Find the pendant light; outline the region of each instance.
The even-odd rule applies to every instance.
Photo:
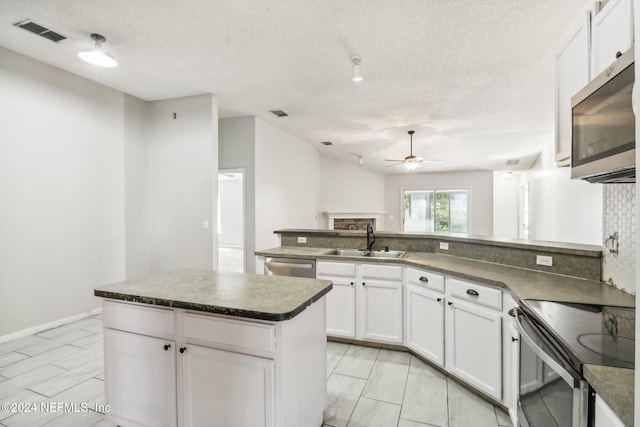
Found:
[[[78,53],[79,58],[86,62],[100,67],[111,68],[117,67],[118,64],[114,57],[107,52],[103,50],[102,45],[106,40],[106,38],[100,34],[92,33],[91,38],[95,43],[95,47],[83,50]]]

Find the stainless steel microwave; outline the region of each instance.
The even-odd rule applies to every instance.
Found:
[[[590,182],[613,183],[635,182],[635,117],[632,106],[632,92],[634,81],[634,53],[632,48],[619,56],[615,63],[595,78],[572,98],[571,178],[580,178]]]

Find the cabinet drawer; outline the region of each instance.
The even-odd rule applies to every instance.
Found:
[[[356,273],[356,265],[353,263],[325,262],[318,262],[316,268],[317,266],[317,275],[336,276],[355,277]]]
[[[447,278],[447,292],[452,296],[500,310],[502,309],[502,291],[498,289],[495,289],[455,279],[451,279]]]
[[[406,268],[406,274],[407,282],[410,284],[421,286],[440,292],[444,292],[444,277],[440,275],[412,268]]]
[[[383,280],[402,281],[403,276],[402,271],[403,270],[402,266],[392,265],[386,265],[368,264],[364,263],[366,264],[362,264],[361,271],[362,279],[374,279]]]
[[[159,308],[129,303],[124,303],[106,300],[103,304],[103,323],[104,327],[142,334],[151,336],[164,337],[171,336],[175,333],[174,310],[166,308]]]
[[[196,340],[209,342],[213,344],[220,344],[226,347],[230,346],[239,349],[243,349],[248,352],[257,351],[275,352],[275,326],[271,324],[266,324],[255,322],[250,322],[213,316],[185,312],[183,315],[183,325],[184,337],[187,342],[191,340]]]

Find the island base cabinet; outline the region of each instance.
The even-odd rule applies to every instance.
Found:
[[[455,298],[450,298],[448,302],[446,329],[447,365],[453,373],[472,385],[498,400],[502,400],[502,320],[501,315]]]
[[[183,405],[185,426],[192,427],[211,425],[212,420],[221,427],[274,427],[274,360],[192,345],[184,353],[182,370],[183,374]]]
[[[173,341],[105,328],[104,333],[105,367],[105,397],[112,410],[109,414],[109,420],[122,426],[151,427],[175,427],[177,422],[175,397],[176,393],[176,384],[175,345]]]

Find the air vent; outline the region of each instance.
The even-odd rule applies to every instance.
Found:
[[[333,143],[329,141],[323,141],[319,143],[323,144],[321,145],[329,146],[333,145]]]
[[[287,117],[288,115],[287,113],[282,110],[271,110],[269,111],[278,117]]]
[[[507,160],[506,163],[507,166],[514,166],[519,165],[520,161],[520,159],[509,159],[511,160]]]
[[[28,19],[14,24],[16,26],[24,29],[42,37],[57,43],[66,39],[67,37],[40,25]]]

